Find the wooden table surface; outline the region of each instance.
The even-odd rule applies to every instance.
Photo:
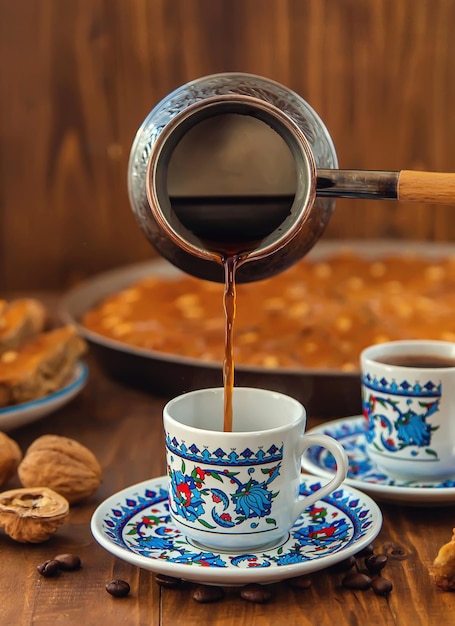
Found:
[[[324,571],[311,575],[312,585],[308,590],[294,590],[283,582],[269,585],[273,597],[265,604],[252,603],[241,599],[238,588],[226,588],[224,600],[210,604],[200,604],[191,597],[196,585],[188,584],[176,590],[159,587],[152,572],[139,569],[112,556],[96,543],[90,532],[90,518],[98,504],[121,489],[149,478],[163,475],[165,466],[161,414],[165,399],[127,388],[107,378],[89,354],[87,359],[90,369],[89,381],[82,393],[67,406],[39,421],[9,432],[24,450],[37,437],[48,432],[78,439],[96,454],[103,468],[102,484],[90,501],[72,506],[69,519],[48,542],[37,545],[26,545],[15,542],[2,533],[0,537],[0,625],[5,626],[79,624],[84,626],[127,625],[199,626],[229,624],[238,626],[293,625],[410,625],[455,624],[455,593],[438,591],[429,575],[429,567],[440,546],[450,539],[455,520],[455,505],[440,507],[420,507],[380,504],[384,519],[382,530],[374,543],[376,553],[385,552],[390,557],[383,574],[393,582],[393,590],[388,597],[376,596],[373,591],[352,591],[341,586],[342,574]],[[62,552],[78,553],[84,564],[79,571],[64,574],[56,578],[44,578],[36,570],[37,565]],[[121,578],[129,582],[131,589],[129,596],[122,599],[114,598],[105,591],[105,583],[114,578]],[[15,476],[6,487],[20,486]],[[321,421],[310,417],[309,427]]]

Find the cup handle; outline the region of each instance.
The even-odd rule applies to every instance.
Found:
[[[349,463],[346,452],[342,445],[333,438],[327,435],[319,434],[312,434],[308,435],[304,435],[300,438],[299,455],[299,459],[306,449],[312,446],[319,446],[325,448],[331,452],[335,459],[337,468],[334,477],[325,485],[313,493],[298,499],[295,503],[295,519],[305,511],[310,506],[337,488],[343,481],[346,477]]]

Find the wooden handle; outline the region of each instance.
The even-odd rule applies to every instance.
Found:
[[[455,173],[443,173],[402,170],[399,175],[397,189],[397,196],[398,200],[407,201],[417,201],[433,203],[451,204],[455,204]]]

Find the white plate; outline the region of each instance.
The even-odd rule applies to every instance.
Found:
[[[324,433],[334,438],[342,444],[346,451],[349,459],[349,469],[345,483],[353,486],[372,495],[375,499],[403,504],[428,505],[455,504],[455,474],[452,480],[447,480],[443,482],[429,482],[403,481],[395,480],[377,469],[366,450],[365,423],[363,416],[354,416],[330,421],[307,431],[307,433]],[[334,460],[332,455],[321,447],[314,446],[305,452],[302,463],[303,469],[318,476],[327,477],[332,477],[334,473]]]
[[[88,366],[82,362],[78,362],[74,370],[72,377],[64,387],[45,397],[28,402],[0,409],[0,431],[7,431],[19,427],[37,420],[57,410],[67,403],[72,399],[81,391],[85,384],[88,376]]]
[[[160,477],[131,486],[108,498],[94,512],[90,527],[95,538],[107,551],[129,563],[145,569],[190,581],[218,585],[241,585],[253,582],[273,582],[327,568],[358,552],[376,538],[382,526],[382,514],[374,501],[364,494],[344,485],[316,503],[301,515],[288,535],[275,547],[249,553],[223,553],[207,551],[191,543],[174,526],[169,515],[167,477]],[[300,491],[304,495],[321,487],[320,481],[311,476],[302,475]]]

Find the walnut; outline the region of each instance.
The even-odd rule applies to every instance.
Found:
[[[437,556],[434,561],[430,571],[432,577],[436,585],[443,590],[448,591],[455,590],[455,529],[454,527],[451,541],[445,544],[440,548]]]
[[[7,482],[7,481],[15,472],[22,458],[22,452],[18,444],[12,439],[4,433],[0,431],[0,486]]]
[[[40,543],[50,538],[65,520],[69,512],[69,503],[65,498],[52,490],[45,487],[29,488],[9,490],[0,494],[0,525],[11,538],[21,543]]]
[[[65,497],[71,504],[89,497],[95,492],[101,481],[101,468],[94,454],[87,448],[75,440],[61,436],[48,434],[37,438],[27,449],[23,459],[18,468],[19,479],[24,487],[47,486]]]

